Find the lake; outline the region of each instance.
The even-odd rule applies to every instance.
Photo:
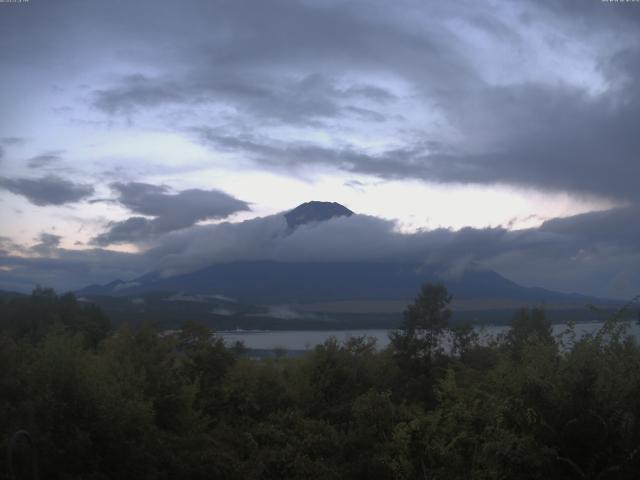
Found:
[[[334,337],[341,342],[351,337],[362,336],[368,336],[376,338],[378,348],[385,348],[389,343],[389,329],[361,329],[359,330],[327,330],[305,331],[296,330],[286,331],[237,331],[217,332],[224,338],[226,343],[230,345],[237,341],[242,341],[248,349],[265,350],[272,350],[278,348],[296,351],[313,349],[317,345],[322,343],[330,337]],[[486,342],[509,329],[509,326],[486,325],[474,327],[480,336],[482,342]],[[575,332],[578,337],[585,334],[594,333],[602,326],[602,322],[592,322],[575,324]],[[628,324],[630,333],[640,341],[640,325],[634,322]],[[568,327],[564,324],[554,324],[552,327],[554,336],[562,334]]]

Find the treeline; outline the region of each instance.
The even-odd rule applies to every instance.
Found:
[[[113,329],[98,308],[78,302],[72,295],[57,296],[53,291],[37,289],[31,297],[4,299],[0,305],[0,426],[4,453],[11,432],[28,429],[38,449],[41,479],[542,479],[636,479],[640,473],[640,348],[615,317],[605,323],[598,333],[577,338],[570,327],[562,338],[555,338],[542,309],[523,310],[515,317],[510,332],[487,345],[480,342],[470,327],[449,328],[449,296],[442,285],[426,285],[406,312],[403,327],[392,335],[390,347],[378,351],[372,338],[353,338],[341,344],[332,338],[301,358],[250,359],[240,346],[228,348],[205,328],[186,322],[179,335],[163,336],[151,326]],[[451,348],[442,349],[442,335],[450,337]],[[1,473],[8,466],[1,454]]]

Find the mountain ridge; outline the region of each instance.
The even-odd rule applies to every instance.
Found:
[[[76,291],[78,295],[126,296],[154,292],[179,292],[191,295],[195,294],[224,295],[245,302],[267,304],[290,303],[307,303],[358,300],[403,300],[413,298],[421,284],[428,282],[443,282],[456,299],[470,300],[487,298],[526,301],[537,303],[609,302],[609,300],[577,294],[568,294],[537,287],[524,287],[491,270],[474,269],[466,271],[458,276],[448,278],[439,273],[440,269],[436,267],[427,268],[413,263],[377,262],[296,262],[253,261],[216,264],[187,273],[162,278],[146,276],[157,280],[144,281],[144,276],[128,282],[115,282],[102,286],[90,286]]]

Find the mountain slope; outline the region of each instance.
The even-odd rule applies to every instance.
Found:
[[[436,269],[428,269],[408,263],[342,262],[323,262],[293,263],[260,261],[256,262],[239,262],[213,265],[190,273],[163,278],[154,275],[142,277],[126,284],[117,283],[115,287],[91,287],[78,291],[79,295],[110,295],[115,296],[134,295],[151,292],[181,292],[189,294],[223,295],[244,302],[269,304],[286,303],[305,303],[356,300],[405,300],[413,298],[421,285],[426,282],[443,281],[456,299],[476,299],[517,300],[531,302],[575,303],[593,301],[591,297],[555,292],[538,288],[525,288],[492,271],[484,270],[470,270],[454,278],[443,278]]]

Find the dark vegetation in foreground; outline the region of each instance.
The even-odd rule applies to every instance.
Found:
[[[5,299],[0,302],[0,425],[3,451],[12,431],[29,429],[39,451],[41,479],[494,479],[632,479],[640,475],[640,349],[633,338],[624,334],[624,324],[614,316],[594,335],[575,338],[570,329],[562,338],[554,338],[542,309],[523,310],[514,317],[511,331],[487,347],[479,344],[470,327],[453,327],[453,351],[446,355],[437,340],[449,329],[448,293],[442,285],[426,285],[406,312],[403,325],[393,334],[390,347],[378,352],[370,338],[353,338],[343,344],[331,339],[304,357],[251,360],[239,346],[228,348],[206,328],[187,322],[178,336],[163,337],[150,326],[112,330],[107,319],[97,307],[77,302],[73,295],[56,296],[52,291],[37,289],[32,296]]]

